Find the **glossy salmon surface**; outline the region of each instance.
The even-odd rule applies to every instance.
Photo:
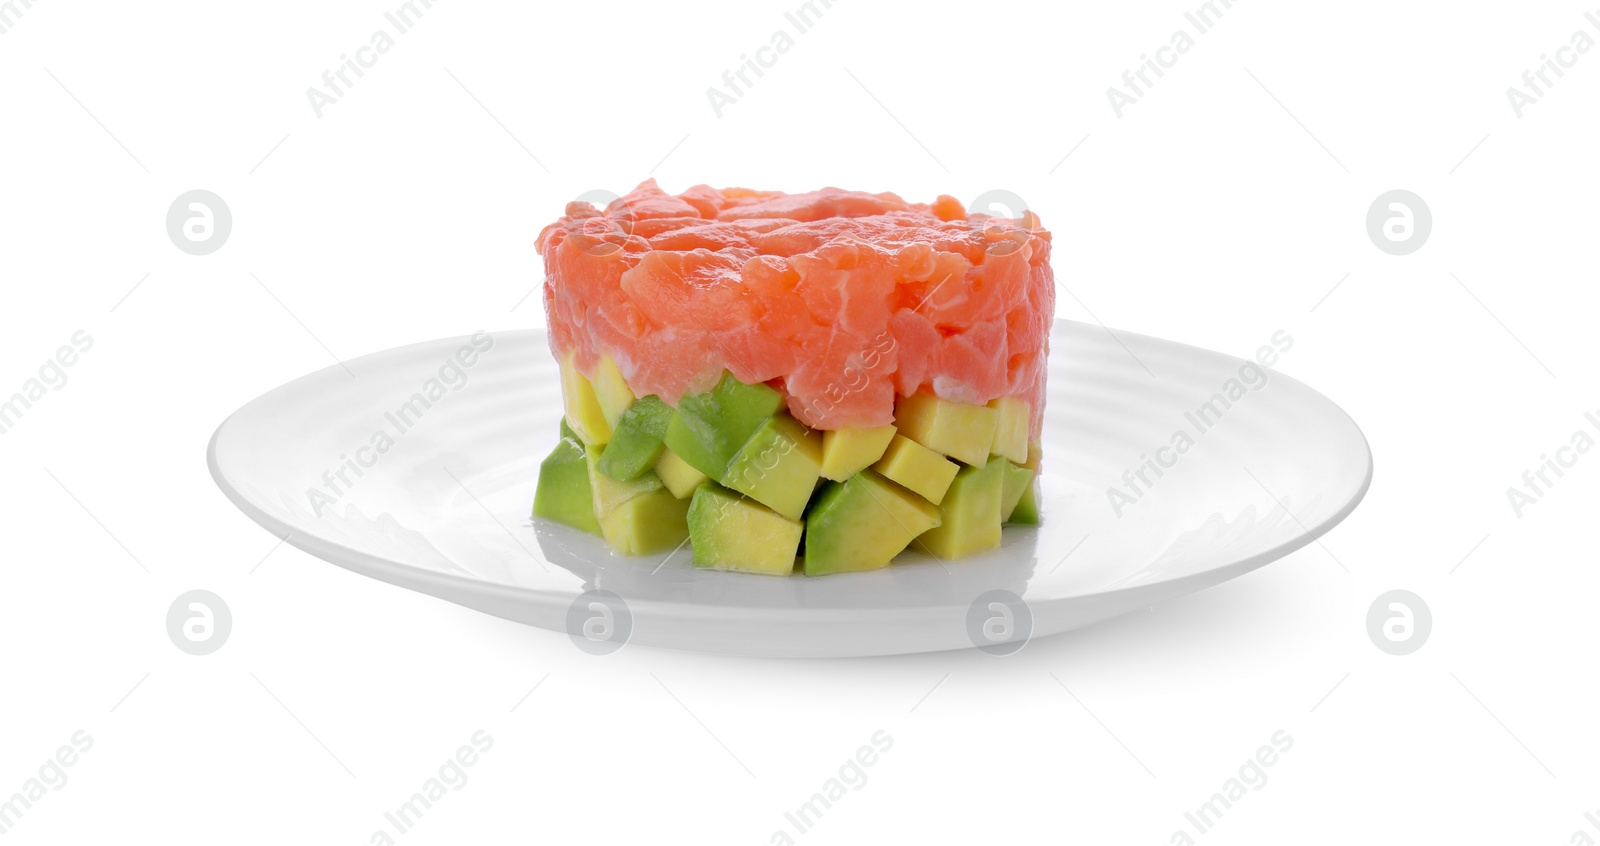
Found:
[[[893,194],[826,189],[798,194],[699,185],[673,196],[650,180],[603,208],[577,201],[537,236],[546,276],[543,290],[553,351],[559,359],[572,355],[579,370],[591,375],[603,355],[612,358],[635,396],[657,395],[668,403],[712,388],[726,370],[743,384],[767,383],[784,392],[791,414],[815,430],[892,424],[897,399],[925,391],[959,403],[980,404],[1011,395],[1028,401],[1035,438],[1042,420],[1048,337],[1056,298],[1050,259],[1051,237],[1030,211],[1018,220],[967,214],[961,203],[945,195],[930,204],[910,203]]]

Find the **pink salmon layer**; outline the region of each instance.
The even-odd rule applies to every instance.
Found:
[[[579,370],[591,374],[601,354],[610,354],[635,395],[656,394],[673,406],[685,394],[709,390],[725,370],[744,383],[766,382],[784,391],[792,414],[817,430],[892,423],[896,399],[925,390],[955,402],[981,404],[1006,396],[1022,397],[1033,408],[1032,435],[1037,438],[1042,420],[1048,339],[1056,295],[1049,260],[1051,237],[1030,211],[1019,220],[968,214],[958,201],[943,195],[931,204],[909,204],[897,196],[828,189],[799,194],[696,186],[676,196],[648,181],[603,209],[578,201],[539,234],[537,245],[545,264],[544,296],[553,352],[560,358],[574,352]]]

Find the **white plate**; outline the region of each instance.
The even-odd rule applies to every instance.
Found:
[[[1052,331],[1042,484],[1042,528],[1006,528],[1002,549],[954,562],[908,553],[884,571],[813,578],[781,578],[696,570],[689,550],[646,558],[616,557],[596,537],[528,518],[539,463],[555,443],[561,407],[557,371],[542,331],[502,332],[465,373],[465,385],[446,369],[442,397],[402,428],[398,414],[468,339],[435,340],[374,354],[305,376],[248,403],[219,426],[208,451],[212,474],[224,493],[251,518],[288,543],[345,568],[502,617],[558,631],[590,617],[589,589],[620,595],[631,618],[630,643],[709,652],[775,656],[862,656],[946,650],[1064,632],[1216,584],[1279,558],[1325,533],[1355,508],[1371,479],[1371,455],[1360,429],[1337,406],[1302,383],[1268,370],[1260,388],[1243,360],[1171,342],[1061,320]],[[1245,393],[1199,434],[1194,413],[1237,378]],[[1008,629],[994,596],[978,597],[998,589],[1023,598]],[[1108,488],[1127,492],[1132,477],[1140,495],[1115,514]],[[1195,443],[1188,452],[1163,451],[1182,431]],[[1159,476],[1146,467],[1142,456],[1176,461]],[[318,516],[310,489],[334,499]],[[975,641],[974,626],[999,619]]]

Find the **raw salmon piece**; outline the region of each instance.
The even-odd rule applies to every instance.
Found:
[[[1056,294],[1049,262],[1051,237],[1030,211],[1020,221],[968,214],[958,201],[943,195],[931,204],[908,203],[897,195],[826,189],[799,194],[697,185],[676,196],[663,191],[651,179],[602,209],[575,202],[536,239],[547,273],[544,294],[552,349],[559,357],[574,353],[580,370],[591,374],[600,355],[610,354],[636,395],[656,394],[673,405],[686,393],[708,390],[727,371],[746,383],[766,382],[785,391],[791,412],[813,429],[884,425],[892,420],[896,398],[924,391],[966,403],[984,403],[1004,395],[1024,398],[1034,410],[1033,435],[1042,422],[1046,353]]]

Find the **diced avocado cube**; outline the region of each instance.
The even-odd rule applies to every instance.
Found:
[[[664,448],[662,440],[674,411],[655,395],[649,395],[633,402],[614,427],[611,439],[602,452],[598,465],[599,470],[615,479],[627,481],[636,478],[655,466]]]
[[[685,541],[687,534],[686,516],[690,501],[676,498],[666,488],[662,487],[627,501],[609,513],[600,517],[602,532],[609,545],[620,554],[634,556],[651,554],[676,548]]]
[[[669,449],[664,449],[655,467],[656,472],[666,486],[677,498],[682,499],[690,497],[698,486],[707,481],[708,477],[697,469],[689,465]]]
[[[1015,507],[1011,509],[1007,521],[1011,524],[1036,526],[1040,524],[1040,515],[1038,503],[1039,471],[1042,454],[1039,443],[1029,443],[1027,461],[1021,466],[1034,474],[1024,488],[1022,494]]]
[[[878,427],[849,427],[837,430],[831,430],[823,432],[823,457],[821,471],[821,476],[834,481],[844,481],[857,472],[870,466],[881,458],[897,431],[893,425]]]
[[[936,506],[940,503],[960,467],[940,454],[902,435],[895,435],[883,457],[871,467],[887,478],[920,495]]]
[[[1007,522],[1018,525],[1036,526],[1040,524],[1040,515],[1038,505],[1038,478],[1032,478],[1024,488],[1021,497],[1009,516]]]
[[[601,528],[595,514],[587,460],[584,446],[563,422],[561,439],[540,467],[532,516],[551,520],[597,535],[601,534]]]
[[[591,478],[590,482],[593,492],[594,512],[600,517],[631,499],[664,487],[659,477],[653,473],[646,473],[635,479],[626,481],[617,480],[599,471],[598,466],[598,450],[590,450],[588,454],[588,467]]]
[[[900,433],[929,448],[969,465],[980,466],[984,464],[994,443],[999,412],[986,406],[964,404],[942,399],[930,393],[920,393],[902,400],[896,408],[895,424]]]
[[[686,518],[689,502],[673,496],[654,472],[648,472],[633,481],[618,481],[598,471],[598,461],[590,452],[588,474],[593,493],[594,510],[603,536],[614,551],[626,555],[645,555],[676,547],[687,538]]]
[[[688,511],[688,528],[696,567],[788,576],[793,570],[805,524],[787,518],[745,496],[713,483],[707,483],[696,489]]]
[[[957,475],[940,507],[942,521],[940,525],[921,535],[918,540],[929,552],[941,558],[953,559],[998,546],[1001,542],[1002,504],[1005,459],[996,457],[983,466],[965,467]]]
[[[814,576],[842,572],[871,570],[884,568],[919,535],[940,524],[939,508],[869,470],[860,471],[846,482],[827,482],[807,515],[804,560],[804,573]]]
[[[603,446],[611,438],[611,428],[602,411],[591,383],[577,368],[572,354],[568,354],[560,363],[561,386],[566,420],[586,446],[596,448]]]
[[[598,361],[592,383],[596,397],[604,418],[613,430],[618,426],[620,420],[635,398],[614,360],[607,354],[603,354]]]
[[[782,394],[765,384],[747,385],[740,383],[730,373],[725,375],[711,391],[682,398],[668,427],[664,440],[669,448],[687,463],[713,479],[720,479],[739,450],[760,425],[779,411],[784,402]]]
[[[998,418],[993,445],[990,450],[992,454],[1002,456],[1019,465],[1027,462],[1029,442],[1028,438],[1031,421],[1031,411],[1028,402],[1016,397],[1003,397],[989,402],[989,407],[996,410]]]
[[[1026,467],[1015,465],[1006,460],[1004,465],[1003,476],[1001,512],[1003,522],[1009,521],[1022,498],[1030,487],[1034,477],[1034,471]]]
[[[724,485],[747,495],[791,520],[799,520],[817,484],[822,460],[824,439],[785,412],[769,418],[757,428],[730,463],[721,481]]]

